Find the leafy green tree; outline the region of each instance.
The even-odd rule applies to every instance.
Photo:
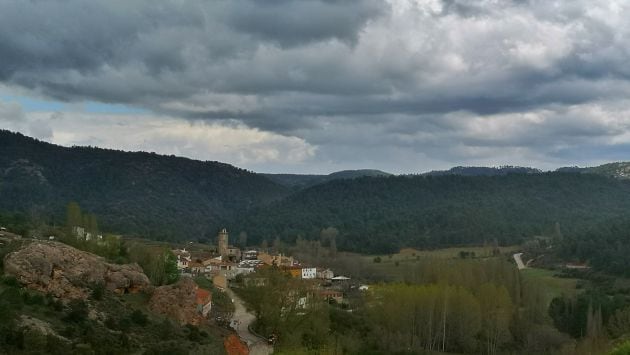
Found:
[[[177,281],[179,278],[180,273],[177,267],[177,259],[171,250],[166,250],[164,254],[165,261],[164,270],[165,276],[165,280],[166,284],[171,284]]]
[[[76,226],[83,226],[83,217],[80,206],[77,202],[69,202],[66,208],[66,226],[71,229]]]
[[[88,214],[90,215],[87,215],[87,224],[86,226],[88,231],[94,234],[98,233],[99,231],[96,215],[92,214]]]
[[[625,307],[627,308],[620,309],[615,312],[610,319],[607,326],[608,330],[612,337],[619,338],[630,334],[630,307]]]
[[[265,279],[264,285],[252,283],[241,291],[241,295],[254,312],[256,316],[256,326],[259,333],[266,335],[275,334],[279,336],[278,349],[283,349],[289,353],[293,353],[303,348],[310,349],[314,351],[323,349],[327,346],[329,326],[330,326],[327,305],[323,300],[312,297],[307,284],[304,280],[291,277],[288,273],[276,268],[265,269],[244,277],[251,278]],[[248,284],[246,279],[244,284]]]
[[[141,243],[132,243],[128,249],[128,256],[130,261],[138,263],[154,285],[161,285],[173,283],[179,279],[179,273],[177,267],[177,259],[170,249],[163,247],[148,246]]]

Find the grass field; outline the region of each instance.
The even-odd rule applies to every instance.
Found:
[[[408,248],[402,249],[398,254],[380,255],[364,255],[360,256],[362,263],[369,265],[370,268],[380,275],[382,279],[389,281],[402,282],[408,279],[418,272],[417,267],[419,261],[425,261],[428,259],[461,259],[460,252],[467,252],[470,256],[473,252],[475,258],[480,259],[492,257],[492,247],[473,246],[471,247],[454,247],[430,250],[420,250]],[[501,257],[508,257],[515,251],[520,249],[518,245],[513,246],[499,247]],[[378,257],[379,262],[374,262]]]
[[[402,281],[407,277],[414,264],[420,259],[434,258],[443,259],[455,259],[460,258],[460,252],[474,253],[476,258],[484,258],[492,256],[492,249],[489,247],[477,246],[479,247],[455,247],[432,250],[403,249],[399,253],[390,255],[376,255],[364,256],[364,262],[370,263],[377,269],[395,281]],[[538,284],[545,290],[547,298],[549,302],[554,298],[562,295],[571,296],[577,294],[580,290],[575,288],[579,279],[571,278],[563,278],[555,276],[556,272],[551,270],[532,268],[528,268],[520,271],[523,281]],[[507,257],[520,249],[519,245],[512,246],[500,247],[500,252],[503,257]],[[380,263],[373,262],[376,257],[380,257]]]
[[[556,272],[551,270],[535,268],[528,268],[520,271],[523,281],[528,282],[533,282],[541,285],[547,292],[547,297],[549,302],[555,297],[564,295],[568,296],[572,296],[578,293],[580,289],[576,289],[577,279],[571,278],[563,278],[555,276]]]
[[[420,258],[440,258],[444,259],[451,258],[459,258],[461,252],[474,253],[475,257],[480,258],[492,256],[492,247],[476,246],[470,247],[454,247],[431,250],[418,250],[410,248],[402,249],[398,254],[384,255],[375,255],[365,256],[366,260],[373,261],[376,257],[380,257],[382,264],[400,262],[412,262]],[[499,247],[500,253],[503,254],[510,254],[521,247],[517,245],[511,246]]]

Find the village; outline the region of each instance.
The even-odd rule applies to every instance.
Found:
[[[255,271],[270,268],[276,268],[284,271],[293,278],[304,280],[308,282],[310,289],[308,297],[315,297],[321,300],[342,305],[346,302],[344,295],[351,289],[362,291],[367,290],[369,286],[353,284],[351,278],[343,275],[335,275],[333,270],[315,265],[305,265],[293,257],[279,253],[275,254],[261,248],[244,250],[229,244],[229,236],[226,229],[222,229],[217,236],[217,245],[216,252],[186,250],[186,248],[171,250],[177,259],[177,267],[182,277],[197,278],[202,277],[212,282],[213,286],[221,292],[227,292],[239,280],[246,286],[252,285],[257,286],[264,285],[265,279],[255,276]],[[303,299],[298,302],[303,305],[307,305],[307,300]],[[203,315],[207,317],[208,312],[204,311]]]

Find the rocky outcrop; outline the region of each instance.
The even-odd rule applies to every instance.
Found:
[[[150,281],[137,264],[119,265],[107,263],[103,258],[90,253],[81,251],[65,244],[49,241],[37,241],[28,244],[18,250],[7,255],[4,260],[4,269],[6,274],[14,276],[27,287],[65,299],[74,299],[85,298],[89,295],[91,285],[102,284],[108,290],[119,293],[137,292],[150,286]]]
[[[149,302],[149,307],[153,312],[164,315],[176,321],[181,324],[197,324],[199,319],[196,303],[196,291],[198,287],[196,283],[190,278],[185,277],[175,284],[158,287],[154,290],[153,294]]]
[[[27,315],[22,314],[19,318],[19,322],[18,323],[20,327],[26,328],[34,331],[45,336],[50,335],[64,340],[68,340],[60,336],[55,332],[50,323],[44,321],[37,318],[31,317]]]

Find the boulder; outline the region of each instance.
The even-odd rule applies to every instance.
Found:
[[[199,318],[197,310],[196,299],[197,284],[190,278],[184,277],[175,284],[157,287],[154,291],[149,303],[149,307],[153,312],[167,316],[182,325],[187,324],[198,324]]]
[[[104,285],[106,289],[117,293],[138,292],[150,286],[149,280],[140,267],[136,264],[118,265],[109,263],[103,258],[93,254],[79,250],[68,245],[52,241],[34,241],[7,255],[4,260],[4,266],[5,274],[14,276],[27,287],[65,299],[85,299],[90,293],[90,287],[97,284]]]

